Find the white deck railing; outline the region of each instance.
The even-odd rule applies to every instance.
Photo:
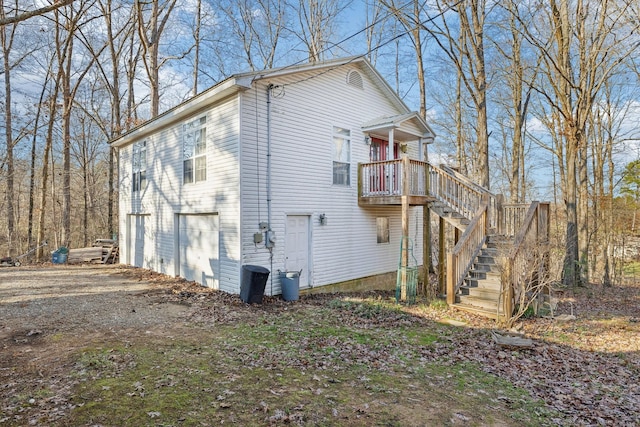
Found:
[[[427,177],[428,163],[407,158],[385,161],[359,164],[359,181],[360,185],[359,192],[360,197],[403,196],[403,180],[404,168],[408,168],[408,195],[413,196],[427,196],[428,192]]]

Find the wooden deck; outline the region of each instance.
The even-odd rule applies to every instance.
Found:
[[[411,206],[425,205],[436,200],[429,192],[429,163],[412,159],[406,158],[379,162],[358,164],[358,205],[363,206],[386,205],[402,205],[404,196],[407,202]]]

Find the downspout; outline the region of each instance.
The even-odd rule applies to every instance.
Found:
[[[267,247],[270,253],[270,272],[271,270],[270,279],[270,295],[273,296],[273,249],[271,221],[272,212],[271,199],[271,91],[274,87],[273,83],[267,86],[267,152],[266,178],[267,206],[267,221],[268,227],[265,238],[265,247]]]

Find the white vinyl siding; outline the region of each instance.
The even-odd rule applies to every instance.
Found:
[[[369,162],[369,146],[365,142],[360,126],[374,118],[405,113],[397,109],[363,73],[365,91],[348,85],[345,78],[346,66],[324,73],[308,73],[256,81],[255,88],[242,93],[242,199],[242,264],[260,265],[272,270],[265,293],[280,293],[278,270],[286,270],[285,240],[287,215],[308,215],[310,219],[310,285],[315,287],[390,272],[397,270],[401,233],[401,208],[397,206],[359,208],[356,180],[357,163]],[[333,185],[333,126],[350,130],[350,187]],[[267,193],[267,155],[268,147],[267,128],[271,129],[271,189],[271,227],[277,238],[273,251],[273,265],[269,250],[262,244],[254,244],[253,237],[260,222],[267,222],[268,212]],[[410,232],[416,257],[421,263],[422,227],[422,207],[410,207]],[[377,217],[389,217],[389,244],[376,244]],[[284,95],[275,92],[271,98],[270,124],[267,121],[267,84],[285,85]],[[327,219],[327,225],[321,225],[319,217],[324,213]]]
[[[131,162],[133,144],[120,149],[120,225],[121,241],[126,242],[126,219],[128,214],[139,212],[147,214],[145,221],[146,232],[150,236],[145,247],[146,267],[165,274],[178,275],[180,269],[177,261],[179,250],[179,216],[185,214],[201,214],[218,212],[219,242],[217,279],[221,290],[238,293],[239,289],[238,275],[240,254],[239,231],[239,185],[238,136],[239,132],[238,97],[230,97],[206,112],[207,127],[203,158],[205,162],[207,179],[182,186],[183,172],[183,160],[184,124],[205,117],[202,113],[159,130],[146,138],[148,152],[153,154],[153,160],[147,163],[147,189],[144,193],[144,198],[131,198],[132,167]],[[121,257],[126,263],[127,255],[123,253]]]
[[[133,144],[119,147],[120,213],[121,242],[127,242],[127,215],[144,215],[145,237],[144,251],[145,265],[153,270],[172,275],[180,273],[180,222],[184,215],[216,215],[218,231],[217,270],[211,270],[221,290],[239,294],[242,264],[263,265],[271,270],[265,293],[280,293],[278,270],[286,270],[287,217],[308,217],[309,236],[308,284],[314,287],[396,271],[400,247],[401,211],[400,206],[359,207],[356,180],[358,163],[369,162],[369,146],[365,144],[361,126],[375,118],[406,113],[371,80],[371,74],[356,63],[341,67],[277,76],[257,77],[250,89],[238,91],[189,117],[168,121],[165,115],[162,127],[149,134],[143,134],[149,156],[146,173],[147,189],[138,197],[132,197]],[[206,118],[202,164],[193,163],[193,182],[182,186],[184,175],[184,124]],[[335,186],[333,176],[333,130],[336,125],[348,131],[348,157],[336,159],[349,165],[349,185]],[[421,264],[422,226],[422,207],[410,207],[409,226],[414,253]],[[272,250],[254,242],[253,234],[259,231],[259,223],[269,221],[277,240]],[[379,216],[389,219],[389,244],[376,244]],[[362,73],[364,91],[345,82],[345,74],[353,69]],[[270,111],[267,111],[267,88],[270,84],[286,88],[272,94]],[[213,262],[216,257],[213,249],[205,249],[207,257]],[[206,176],[206,180],[198,181],[198,165]],[[320,225],[320,214],[326,214],[326,225]],[[190,109],[188,102],[174,114]]]

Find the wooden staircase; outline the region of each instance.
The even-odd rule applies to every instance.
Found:
[[[504,247],[507,243],[502,239],[499,248],[490,235],[474,261],[464,280],[464,284],[460,286],[460,290],[456,297],[456,307],[462,309],[474,312],[490,318],[497,318],[504,315],[504,305],[500,303],[503,291],[502,286],[503,264],[505,257]]]
[[[430,209],[458,230],[455,247],[447,253],[446,291],[448,303],[456,308],[496,319],[510,316],[515,305],[514,296],[526,286],[527,273],[531,266],[524,248],[533,242],[537,244],[548,242],[548,204],[536,202],[529,204],[503,204],[500,197],[479,186],[460,174],[448,168],[431,166],[431,194],[438,200],[430,205]]]
[[[358,165],[358,205],[365,208],[370,206],[391,205],[402,205],[402,236],[408,236],[409,206],[426,206],[455,229],[455,245],[439,263],[441,278],[446,278],[447,304],[461,309],[470,310],[494,318],[511,316],[519,296],[526,295],[528,284],[546,275],[548,263],[540,262],[540,254],[545,257],[549,236],[549,204],[537,202],[526,204],[503,204],[501,196],[497,196],[456,171],[445,166],[438,167],[423,161],[404,158],[380,162],[362,163]],[[442,237],[440,251],[442,255],[445,251]]]

